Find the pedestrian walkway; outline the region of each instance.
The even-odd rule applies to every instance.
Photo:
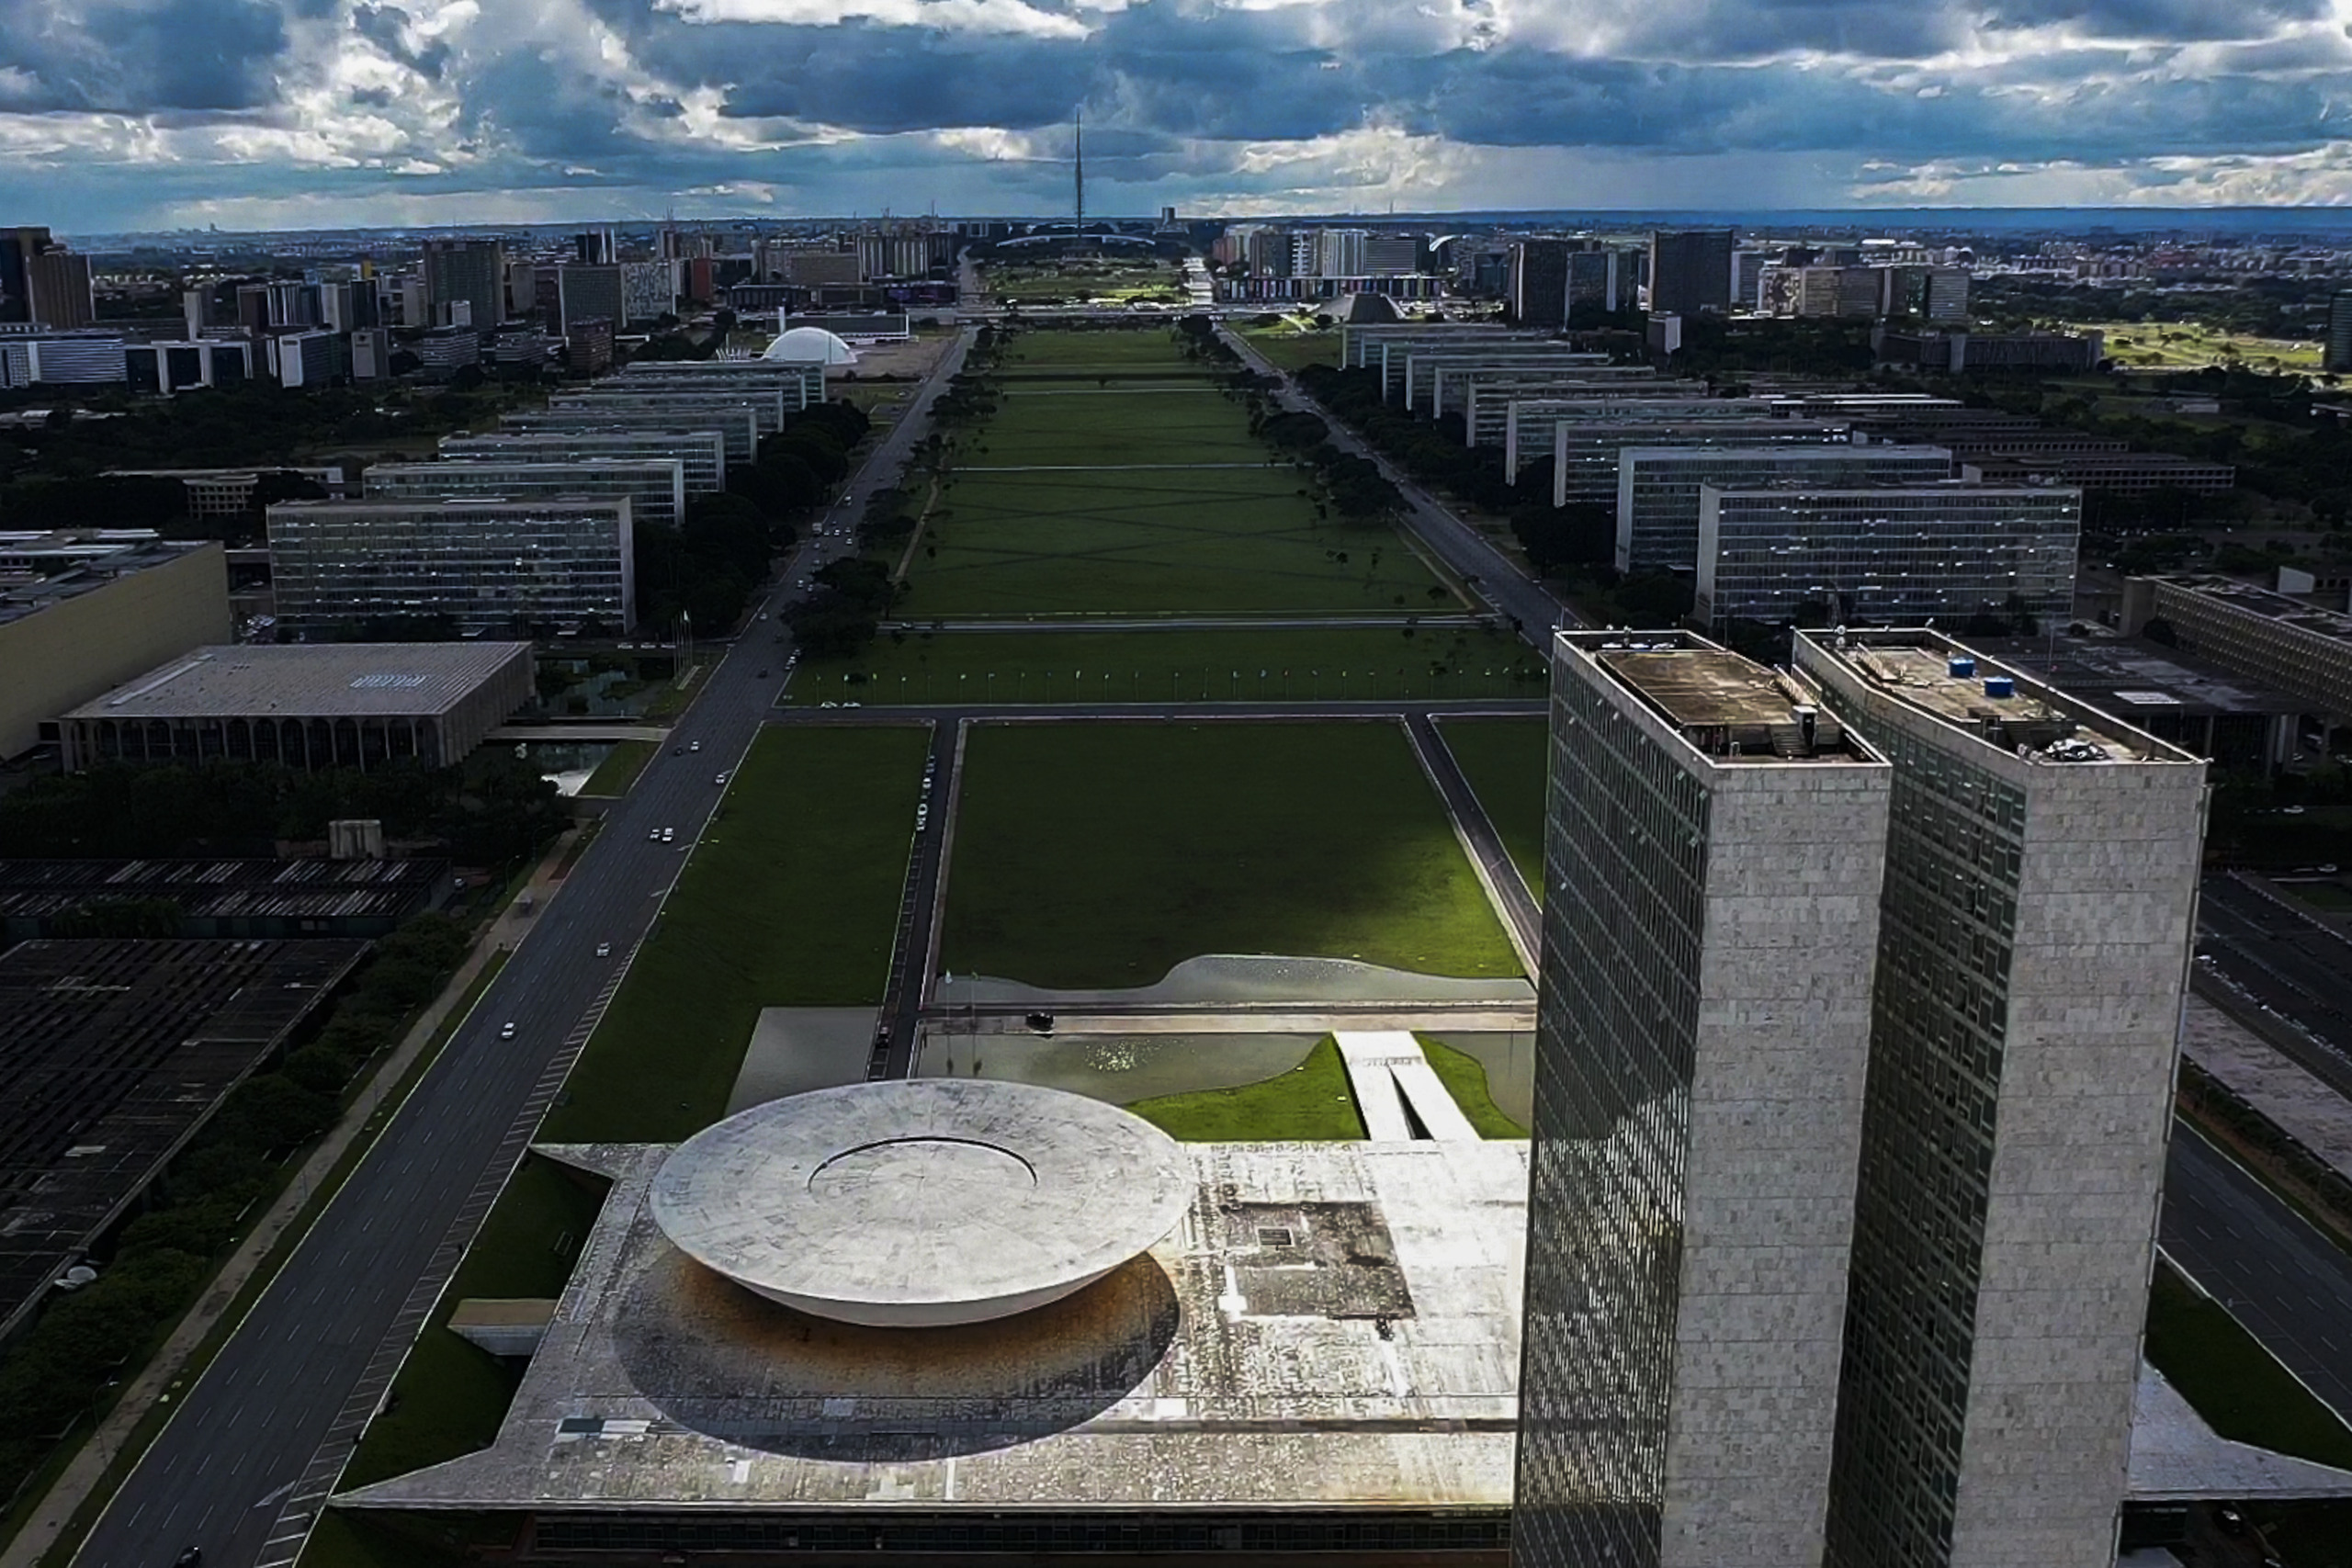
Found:
[[[376,1069],[337,1123],[311,1151],[288,1184],[223,1265],[205,1293],[132,1382],[51,1486],[34,1515],[0,1552],[0,1568],[31,1568],[53,1545],[75,1512],[96,1488],[136,1427],[160,1404],[169,1403],[190,1357],[220,1323],[299,1220],[352,1146],[398,1107],[393,1100],[413,1065],[492,960],[519,943],[536,920],[516,899],[487,925],[438,998],[422,1012],[400,1044]],[[579,829],[566,832],[538,863],[525,888],[540,908],[561,886],[560,872]]]
[[[1369,1138],[1374,1141],[1414,1141],[1424,1130],[1428,1138],[1438,1141],[1478,1141],[1480,1136],[1437,1077],[1418,1039],[1408,1032],[1345,1032],[1334,1033]]]

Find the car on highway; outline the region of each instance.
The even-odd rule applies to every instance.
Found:
[[[720,771],[714,775],[714,784],[724,786],[729,776],[729,771]]]
[[[510,1021],[503,1025],[499,1032],[500,1039],[511,1039],[515,1037],[517,1031],[517,1026],[515,1022]]]
[[[190,1546],[174,1560],[174,1568],[201,1568],[203,1561],[203,1553],[200,1547]]]
[[[594,955],[600,958],[608,957],[611,952],[611,945],[609,942],[597,943]]]
[[[758,678],[763,679],[769,678],[771,671],[767,669],[763,668],[758,671]]]
[[[693,752],[699,752],[702,749],[702,743],[699,739],[689,742],[688,750]]]
[[[662,841],[666,843],[674,841],[675,830],[673,827],[664,827],[660,830]]]
[[[657,827],[649,829],[649,841],[661,842],[662,836],[662,829]]]
[[[765,621],[770,618],[770,613],[763,609],[758,615],[758,620]]]
[[[686,754],[686,747],[681,744],[673,746],[671,750],[671,754],[674,756],[681,756]]]

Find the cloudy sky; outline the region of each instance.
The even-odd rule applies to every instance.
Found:
[[[222,228],[860,212],[1044,212],[1066,209],[1070,117],[1085,112],[1091,210],[1250,212],[1532,208],[2352,202],[2352,0],[0,0],[0,220],[85,231],[218,222]]]

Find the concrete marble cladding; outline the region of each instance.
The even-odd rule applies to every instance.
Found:
[[[1046,1304],[1090,1284],[1162,1239],[1191,1202],[1193,1176],[1179,1145],[1148,1122],[1105,1103],[1057,1090],[991,1080],[927,1079],[848,1086],[774,1100],[718,1123],[673,1151],[652,1183],[651,1210],[663,1233],[686,1255],[763,1297],[813,1315],[873,1326],[931,1326],[989,1321]]]

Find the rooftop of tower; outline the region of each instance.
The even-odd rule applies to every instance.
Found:
[[[1808,688],[1794,678],[1685,632],[1662,631],[1651,633],[1562,633],[1562,644],[1582,653],[1677,731],[1687,743],[1714,761],[1725,762],[1849,762],[1873,760]]]
[[[1932,629],[1885,629],[1798,634],[1801,668],[1818,659],[1847,670],[1865,686],[1995,747],[2030,761],[2054,763],[2195,762],[2192,755]]]

